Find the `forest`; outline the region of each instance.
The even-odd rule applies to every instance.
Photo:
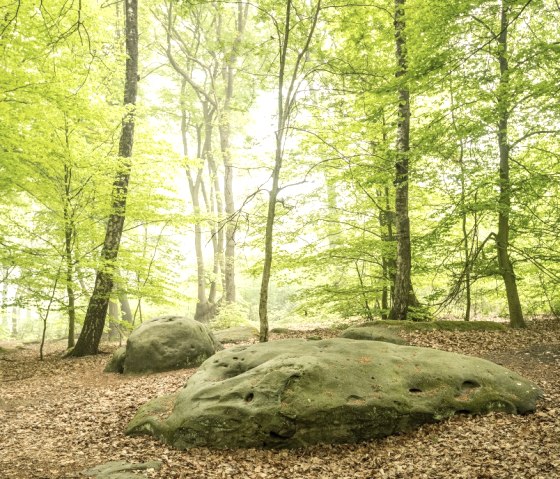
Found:
[[[34,450],[32,436],[7,443],[0,465],[15,478],[82,477],[76,472],[109,459],[130,460],[164,459],[163,473],[148,469],[148,477],[443,477],[558,477],[560,462],[549,459],[560,452],[549,437],[560,432],[558,367],[560,343],[560,6],[557,0],[340,0],[40,0],[4,0],[0,6],[0,367],[0,419],[25,408],[21,418],[0,427],[5,438],[45,421],[53,436],[70,444],[70,455],[49,444],[23,467],[24,451]],[[254,328],[253,344],[290,338],[326,339],[355,324],[387,324],[411,344],[490,359],[527,377],[544,390],[544,405],[533,418],[455,416],[450,422],[466,435],[453,447],[453,432],[439,425],[422,427],[411,436],[393,436],[374,446],[316,446],[290,457],[254,450],[251,456],[196,452],[177,470],[172,464],[186,459],[160,444],[121,435],[136,408],[155,395],[180,387],[186,378],[178,372],[146,378],[113,378],[101,373],[107,356],[144,322],[166,315],[186,316],[216,331],[234,327]],[[475,434],[485,447],[494,442],[502,455],[479,463],[463,456]],[[52,425],[46,408],[31,415],[25,397],[37,398],[53,410],[62,404]],[[112,416],[105,442],[95,439],[92,430]],[[73,414],[84,417],[82,436],[70,431]],[[439,441],[446,450],[441,468],[435,461]],[[540,437],[534,444],[522,441],[523,433]],[[76,451],[88,449],[82,465]],[[461,460],[453,464],[453,453],[461,450]],[[549,460],[537,455],[540,446]]]
[[[321,3],[140,2],[135,39],[125,32],[123,2],[75,2],[13,2],[3,6],[1,33],[2,60],[1,247],[2,336],[40,336],[45,324],[49,337],[68,335],[71,348],[76,327],[83,322],[92,296],[105,298],[91,317],[108,315],[118,329],[167,311],[180,311],[204,320],[269,322],[289,317],[303,321],[331,316],[422,320],[440,316],[458,319],[504,318],[521,328],[527,316],[559,312],[558,163],[559,9],[555,2],[430,1],[336,5]],[[110,236],[107,224],[115,222],[119,234]],[[123,100],[125,82],[134,81],[132,89]],[[134,127],[123,146],[124,126]],[[133,63],[126,42],[138,51]]]

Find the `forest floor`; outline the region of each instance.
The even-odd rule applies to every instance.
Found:
[[[147,376],[126,376],[102,373],[109,355],[76,359],[61,359],[63,343],[49,343],[45,361],[38,361],[38,348],[34,346],[13,349],[13,344],[1,343],[0,356],[0,479],[79,478],[82,470],[111,461],[144,462],[156,459],[164,464],[159,471],[148,471],[144,477],[172,479],[254,478],[373,479],[381,478],[434,479],[442,478],[475,479],[560,478],[560,321],[542,319],[531,322],[528,329],[488,332],[462,332],[432,331],[403,333],[411,344],[436,348],[486,358],[512,369],[538,384],[546,392],[535,414],[520,416],[497,414],[482,416],[460,415],[436,424],[425,425],[410,433],[359,444],[315,446],[298,450],[236,450],[216,451],[203,448],[176,452],[150,437],[128,437],[123,434],[125,426],[140,405],[158,395],[173,391],[183,385],[194,370],[184,370]],[[282,337],[317,335],[326,338],[338,335],[338,331],[316,330],[270,336],[272,340]]]

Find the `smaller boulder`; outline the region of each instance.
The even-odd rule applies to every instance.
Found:
[[[126,354],[126,346],[121,346],[114,352],[112,358],[106,366],[103,372],[110,372],[123,374],[124,370],[124,365]]]
[[[381,341],[395,344],[406,345],[407,343],[404,339],[394,332],[384,327],[373,325],[366,325],[362,326],[357,326],[346,329],[340,336],[341,338],[360,340]]]
[[[223,344],[231,343],[236,344],[247,342],[251,342],[259,338],[259,331],[255,327],[249,326],[238,326],[214,332],[214,335],[219,342]]]
[[[223,349],[210,330],[206,325],[192,319],[178,316],[166,316],[147,321],[131,333],[127,341],[125,351],[122,347],[116,351],[106,368],[106,372],[117,372],[128,374],[152,373],[173,370],[197,367],[217,351]]]
[[[123,461],[112,461],[81,472],[86,476],[98,479],[139,479],[147,476],[135,474],[135,472],[155,470],[159,470],[161,466],[161,461],[152,461],[144,463],[127,463]]]

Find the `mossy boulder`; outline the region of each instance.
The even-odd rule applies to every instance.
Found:
[[[107,366],[105,371],[119,372],[127,374],[150,373],[180,369],[197,367],[222,347],[206,325],[188,318],[177,316],[167,316],[149,320],[132,332],[127,341],[126,349],[118,348]]]
[[[398,335],[395,331],[378,325],[365,325],[361,326],[355,326],[347,329],[341,333],[340,337],[349,339],[362,340],[379,341],[402,345],[407,344],[405,340]]]
[[[253,341],[259,338],[259,331],[255,327],[251,326],[237,326],[214,332],[214,335],[219,342],[223,344],[231,343],[236,344],[240,343]]]
[[[434,331],[438,330],[445,331],[506,331],[508,328],[507,324],[490,321],[450,321],[446,320],[434,321],[425,321],[425,322],[405,320],[376,320],[376,321],[365,323],[359,326],[377,326],[394,330],[417,331]]]
[[[126,355],[126,346],[122,346],[115,350],[111,359],[104,369],[104,372],[124,373],[124,366]]]
[[[361,341],[339,338],[317,341],[291,339],[231,348],[218,353],[206,361],[178,393],[159,398],[142,406],[127,428],[127,434],[150,434],[180,450],[201,445],[216,448],[262,447],[270,448],[297,447],[320,443],[343,443],[363,441],[405,431],[424,423],[442,420],[458,412],[474,414],[501,411],[512,413],[526,413],[535,410],[535,403],[541,392],[536,386],[513,372],[486,360],[432,349],[397,345],[374,341]]]

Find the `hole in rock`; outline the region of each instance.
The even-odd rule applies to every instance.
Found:
[[[248,402],[252,402],[254,398],[254,393],[251,392],[249,393],[245,396],[245,401]]]
[[[411,393],[418,394],[416,393],[421,393],[422,391],[421,389],[417,388],[410,388],[409,391]]]
[[[480,387],[480,385],[477,381],[471,380],[467,380],[462,383],[461,388],[463,390],[468,390],[478,388]]]

